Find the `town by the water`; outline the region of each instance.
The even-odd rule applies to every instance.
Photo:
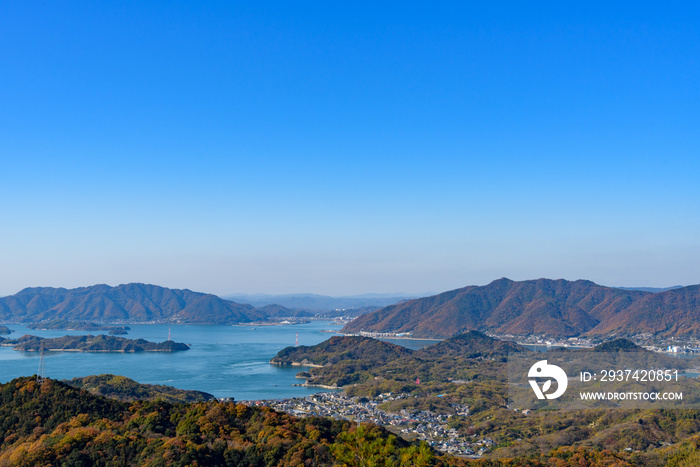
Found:
[[[410,394],[400,394],[384,393],[375,398],[348,397],[340,393],[319,393],[302,398],[275,400],[243,401],[242,403],[252,406],[265,406],[301,417],[315,416],[337,418],[361,422],[369,422],[382,426],[406,439],[415,439],[424,440],[436,450],[454,455],[473,457],[479,457],[488,452],[490,447],[495,444],[494,440],[488,437],[468,439],[459,436],[457,430],[447,425],[453,414],[439,414],[429,411],[408,411],[403,409],[396,413],[387,412],[379,408],[382,403],[415,397]],[[469,416],[469,407],[465,405],[453,405],[455,415]]]

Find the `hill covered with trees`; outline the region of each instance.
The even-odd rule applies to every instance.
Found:
[[[170,340],[160,343],[156,343],[140,339],[130,339],[119,337],[103,335],[77,335],[54,338],[43,338],[36,336],[26,335],[14,340],[4,339],[0,342],[6,346],[12,346],[15,350],[28,351],[70,351],[93,352],[141,352],[145,351],[156,352],[172,352],[189,350],[189,346],[183,343],[178,343]]]
[[[700,423],[697,411],[615,411],[605,410],[544,412],[525,415],[502,406],[502,390],[491,382],[475,380],[472,384],[455,385],[460,391],[445,393],[440,398],[421,394],[426,388],[414,392],[419,396],[385,404],[385,409],[400,410],[416,407],[426,410],[448,410],[453,403],[470,404],[469,416],[451,416],[448,424],[465,436],[489,437],[497,443],[488,458],[470,460],[437,454],[425,444],[405,441],[380,427],[336,419],[312,417],[300,418],[265,407],[252,407],[232,402],[209,401],[184,404],[161,400],[124,402],[97,396],[58,381],[47,379],[39,383],[35,377],[23,377],[0,385],[0,465],[23,466],[49,465],[132,466],[229,466],[406,467],[468,467],[612,467],[653,466],[694,467],[700,457]]]
[[[450,376],[457,378],[467,376],[459,371],[460,365],[468,366],[464,361],[471,360],[477,361],[492,360],[504,361],[510,352],[529,352],[526,348],[515,343],[499,341],[476,331],[472,331],[415,351],[407,348],[368,337],[354,336],[335,336],[328,340],[313,346],[288,347],[282,350],[272,359],[271,363],[281,365],[298,365],[311,367],[299,375],[307,379],[307,385],[338,387],[356,384],[391,375],[388,379],[400,383],[395,387],[386,389],[392,392],[400,392],[404,389],[403,382],[412,384],[417,379],[428,381],[436,378],[442,380]],[[493,375],[493,371],[486,371],[483,376]]]
[[[492,466],[585,466],[589,467],[632,466],[660,466],[692,467],[700,458],[700,411],[693,409],[629,409],[602,407],[561,410],[524,411],[510,405],[507,356],[516,353],[528,358],[541,359],[544,354],[530,351],[519,345],[494,339],[477,332],[469,332],[407,354],[398,359],[385,362],[368,352],[362,360],[342,360],[320,367],[309,367],[304,375],[310,384],[345,385],[345,392],[351,396],[378,401],[380,410],[408,417],[428,411],[447,416],[446,427],[454,430],[461,440],[489,439],[491,444],[483,459],[465,462],[469,465]],[[570,360],[588,361],[602,352],[617,353],[639,360],[638,353],[655,357],[655,361],[668,359],[681,366],[677,359],[647,351],[622,338],[599,345],[593,349],[563,349]],[[320,346],[301,350],[309,359],[324,351]],[[352,340],[365,338],[346,336],[344,347],[353,348]],[[694,391],[700,389],[700,382],[690,379]]]
[[[300,419],[268,408],[256,408],[230,402],[206,402],[187,404],[141,401],[126,403],[97,396],[57,381],[48,379],[39,384],[34,377],[19,379],[0,385],[0,439],[4,440],[0,448],[0,465],[183,466],[304,466],[366,465],[389,466],[407,465],[424,466],[443,464],[426,445],[410,444],[375,426],[358,426],[346,421],[317,418]],[[360,455],[365,459],[361,465],[357,460]]]
[[[14,295],[0,298],[0,322],[20,322],[27,323],[49,321],[57,319],[106,323],[131,322],[180,322],[208,324],[231,324],[244,323],[265,319],[265,315],[250,305],[236,303],[213,295],[140,283],[131,283],[112,287],[103,284],[73,289],[42,287],[27,288]]]
[[[347,360],[363,361],[368,360],[374,363],[386,363],[412,354],[413,351],[404,347],[367,337],[351,336],[334,336],[329,339],[313,346],[306,346],[288,347],[280,351],[276,356],[271,359],[270,363],[281,365],[298,365],[321,366],[332,364]]]
[[[667,336],[700,336],[700,286],[696,285],[655,293],[606,287],[585,280],[573,281],[543,279],[517,282],[502,278],[482,287],[471,286],[442,293],[434,296],[416,299],[393,305],[359,317],[346,325],[342,331],[346,333],[357,333],[361,331],[377,332],[412,333],[413,337],[432,338],[446,338],[472,330],[505,335],[546,335],[560,337],[585,335],[595,336],[616,334],[620,336],[644,333]]]
[[[85,390],[92,394],[122,401],[150,400],[155,401],[160,400],[171,403],[183,403],[208,401],[217,399],[212,395],[201,391],[179,389],[169,386],[162,385],[142,384],[124,376],[109,374],[103,374],[74,378],[63,382],[73,387]]]

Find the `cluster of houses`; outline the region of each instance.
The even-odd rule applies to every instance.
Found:
[[[304,398],[258,401],[248,401],[249,405],[263,405],[301,417],[310,416],[329,417],[377,424],[385,427],[407,439],[417,439],[424,440],[437,450],[454,455],[477,457],[484,454],[495,443],[491,438],[485,438],[477,440],[460,437],[456,429],[449,427],[448,423],[453,414],[437,414],[430,411],[419,411],[402,409],[397,412],[386,412],[378,407],[382,403],[415,397],[409,394],[396,394],[386,393],[372,399],[365,398],[349,397],[342,394],[329,392],[311,395]],[[470,413],[468,406],[453,405],[454,415],[466,416]]]

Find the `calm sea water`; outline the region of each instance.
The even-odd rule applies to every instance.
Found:
[[[271,366],[268,361],[284,348],[295,345],[297,332],[300,345],[315,345],[329,338],[334,334],[322,331],[341,329],[328,321],[313,321],[307,324],[270,326],[178,325],[131,325],[127,338],[142,338],[156,343],[167,340],[169,328],[174,341],[186,343],[191,347],[189,351],[170,353],[154,352],[116,353],[46,352],[44,358],[45,376],[56,379],[68,379],[76,377],[108,373],[126,376],[142,383],[167,385],[183,389],[193,389],[207,392],[219,397],[232,397],[238,400],[250,400],[299,397],[328,389],[293,386],[304,381],[294,377],[302,368]],[[38,353],[16,351],[9,347],[0,347],[0,382],[6,382],[20,376],[29,376],[38,372],[40,358]],[[83,331],[45,331],[33,330],[21,325],[7,325],[16,332],[10,336],[14,339],[26,334],[48,337],[90,334]],[[386,339],[391,342],[413,349],[418,349],[438,341],[430,340]]]
[[[292,386],[304,381],[294,378],[300,367],[281,367],[270,365],[269,360],[281,349],[294,345],[297,332],[300,345],[318,344],[334,335],[321,331],[340,328],[326,321],[316,321],[306,324],[281,326],[165,325],[132,325],[127,337],[159,342],[166,341],[170,327],[173,341],[184,342],[192,347],[189,351],[170,353],[153,352],[121,353],[45,352],[45,376],[56,379],[69,379],[75,377],[107,373],[123,375],[142,383],[168,385],[183,389],[194,389],[204,391],[219,397],[233,397],[238,400],[251,400],[305,396],[326,389]],[[39,353],[16,351],[9,347],[0,347],[0,382],[6,382],[17,377],[36,374],[39,366]],[[8,325],[14,332],[12,338],[30,334],[46,337],[87,334],[79,331],[37,331],[18,325]]]

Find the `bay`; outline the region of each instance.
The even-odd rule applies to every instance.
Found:
[[[238,400],[277,399],[304,396],[329,389],[294,386],[304,381],[294,377],[302,369],[298,367],[281,367],[268,364],[269,360],[285,347],[295,346],[297,332],[300,345],[315,345],[334,335],[323,331],[340,328],[327,321],[313,321],[306,324],[267,326],[183,325],[135,324],[125,337],[132,339],[142,338],[154,342],[162,342],[167,339],[169,330],[174,341],[189,344],[190,350],[181,352],[99,353],[65,352],[46,352],[44,358],[45,376],[55,379],[68,379],[76,377],[108,373],[126,376],[142,383],[167,385],[182,389],[193,389],[207,392],[219,397],[232,397]],[[0,382],[7,382],[17,377],[34,375],[39,371],[39,353],[15,351],[10,347],[0,347]],[[49,337],[92,334],[84,331],[33,330],[21,325],[9,324],[13,339],[27,334]]]

